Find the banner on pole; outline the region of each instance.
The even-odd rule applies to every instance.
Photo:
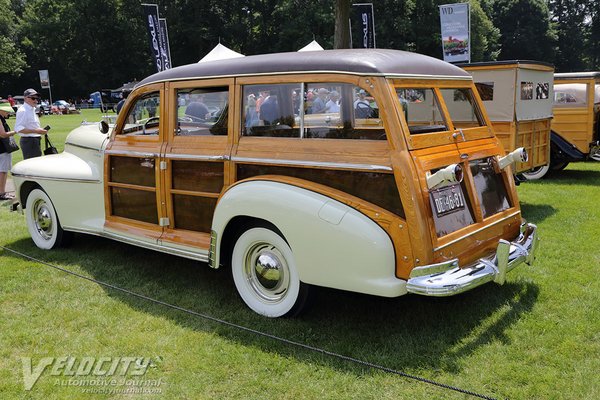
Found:
[[[470,62],[470,18],[469,3],[454,3],[456,4],[439,5],[443,55],[444,61],[451,62]]]
[[[357,3],[352,5],[352,9],[350,21],[351,41],[353,48],[376,48],[373,5],[372,3]]]
[[[49,74],[48,70],[39,70],[38,73],[39,71],[40,84],[41,88],[45,89],[49,89],[50,87]]]
[[[151,54],[152,54],[158,73],[171,67],[170,58],[167,60],[166,40],[166,36],[161,33],[158,9],[158,4],[147,4],[143,3],[142,6],[144,10],[145,20],[149,36]]]
[[[172,67],[169,41],[167,23],[165,18],[159,18],[160,33],[161,43],[161,55],[163,59],[163,70],[169,69]]]

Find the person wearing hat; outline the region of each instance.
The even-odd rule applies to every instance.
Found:
[[[24,93],[24,104],[18,110],[16,116],[15,130],[20,136],[20,146],[22,150],[24,159],[42,156],[41,147],[41,136],[47,134],[46,130],[41,128],[39,120],[35,108],[40,98],[38,92],[33,89],[27,89]]]
[[[0,154],[0,200],[9,200],[14,197],[6,192],[6,188],[7,174],[10,170],[12,165],[12,154],[6,151],[1,153]],[[7,116],[15,111],[14,110],[8,101],[4,103],[0,103],[0,138],[4,139],[14,136],[17,132],[11,131],[6,121]]]
[[[369,118],[371,115],[371,108],[369,102],[366,98],[367,93],[364,89],[360,89],[358,93],[358,99],[354,101],[353,105],[355,112],[355,116],[358,118]]]

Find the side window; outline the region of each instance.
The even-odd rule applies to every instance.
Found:
[[[300,103],[301,84],[266,84],[264,85],[248,85],[243,87],[243,114],[242,119],[244,136],[283,137],[300,137]]]
[[[572,84],[558,84],[554,85],[554,100],[553,105],[560,107],[583,107],[587,105],[587,85],[584,83],[576,83]]]
[[[382,121],[379,117],[379,111],[376,101],[368,92],[361,88],[350,84],[340,83],[310,83],[305,85],[306,89],[305,96],[305,108],[304,125],[306,138],[376,140],[385,140],[386,136]]]
[[[443,118],[439,107],[438,100],[433,90],[429,88],[397,88],[396,92],[411,134],[415,134],[428,133],[448,130],[447,125]]]
[[[182,136],[213,135],[227,135],[228,106],[229,94],[228,87],[216,87],[214,88],[183,89],[177,90],[177,125],[176,136]]]
[[[329,82],[330,83],[303,83],[248,85],[243,87],[242,130],[244,136],[278,137],[328,139],[353,139],[386,140],[386,135],[376,102],[372,96],[365,90],[350,84]]]
[[[136,100],[133,106],[129,109],[129,113],[126,118],[126,122],[121,134],[126,135],[159,135],[160,109],[160,96],[159,92],[152,92],[142,96]]]

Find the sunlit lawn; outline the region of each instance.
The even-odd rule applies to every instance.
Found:
[[[523,267],[510,273],[504,287],[491,284],[454,298],[436,299],[415,296],[387,299],[322,289],[311,312],[297,319],[269,320],[254,314],[241,303],[226,271],[212,271],[207,265],[90,236],[77,235],[72,247],[49,252],[37,249],[29,238],[23,216],[0,206],[0,244],[73,271],[177,305],[258,330],[493,397],[520,399],[600,399],[600,255],[598,248],[600,209],[600,163],[579,163],[543,181],[522,184],[518,189],[525,218],[539,225],[541,240],[538,261],[533,268]],[[31,357],[34,364],[44,357],[109,357],[144,356],[158,360],[145,378],[162,380],[161,395],[136,395],[135,398],[332,399],[464,399],[468,396],[312,352],[166,308],[66,274],[0,249],[0,398],[124,398],[132,395],[84,395],[80,387],[63,386],[46,370],[31,391],[24,392],[21,357]],[[76,116],[44,117],[62,148],[67,124],[98,120],[99,110]]]

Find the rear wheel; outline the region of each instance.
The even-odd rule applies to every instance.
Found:
[[[52,249],[67,243],[71,236],[71,232],[65,232],[60,224],[56,211],[48,195],[42,189],[34,189],[27,198],[26,207],[26,217],[28,229],[35,244],[42,249]]]
[[[537,180],[543,178],[548,172],[550,168],[549,164],[543,166],[537,167],[525,172],[522,172],[522,175],[528,180]]]
[[[253,227],[242,233],[238,238],[233,248],[231,260],[231,266],[234,282],[239,294],[248,307],[259,314],[269,317],[294,316],[299,314],[306,306],[309,295],[309,285],[300,282],[292,250],[286,241],[278,234],[268,228],[260,227]]]

